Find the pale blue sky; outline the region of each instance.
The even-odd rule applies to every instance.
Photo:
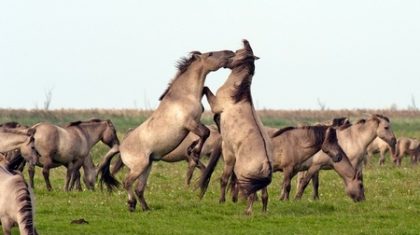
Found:
[[[46,92],[52,91],[51,109],[70,108],[156,108],[159,97],[175,73],[175,63],[181,57],[194,50],[204,51],[227,49],[235,50],[241,47],[241,39],[247,38],[260,58],[256,63],[256,72],[252,86],[253,97],[257,108],[288,109],[319,109],[318,99],[330,109],[353,108],[388,108],[393,104],[405,109],[410,104],[412,95],[420,105],[420,0],[407,0],[297,1],[270,1],[210,0],[206,1],[188,0],[166,1],[157,0],[149,1],[120,0],[24,1],[0,1],[0,80],[2,87],[0,94],[0,108],[42,108]],[[229,70],[220,70],[209,75],[205,84],[216,90],[227,77]]]

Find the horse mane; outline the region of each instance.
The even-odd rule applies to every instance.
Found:
[[[387,117],[383,115],[379,114],[374,114],[373,116],[374,118],[378,118],[386,120],[388,122],[390,122],[390,119]]]
[[[81,121],[81,120],[70,122],[70,123],[66,125],[66,127],[77,126],[83,123],[89,123],[94,122],[92,123],[102,122],[103,120],[96,118],[91,119],[86,121]]]
[[[243,79],[239,85],[235,86],[235,91],[232,97],[234,99],[235,103],[237,103],[243,100],[247,101],[252,103],[251,89],[250,89],[252,81],[252,76],[254,75],[255,71],[255,59],[256,58],[247,56],[247,57],[242,60],[235,68],[239,72],[240,72],[245,69],[249,69],[249,74],[247,74],[246,78]]]
[[[159,101],[161,101],[168,93],[172,85],[176,79],[180,77],[196,59],[197,58],[193,55],[201,55],[201,52],[197,51],[193,51],[189,53],[189,57],[181,57],[177,62],[176,67],[178,70],[178,71],[175,77],[169,82],[168,86],[162,95],[160,96]]]
[[[272,134],[271,138],[277,137],[278,136],[288,131],[295,129],[296,129],[298,128],[291,126],[287,126],[289,127],[285,127],[278,130]]]

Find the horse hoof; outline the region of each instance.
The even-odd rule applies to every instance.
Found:
[[[133,201],[129,201],[127,202],[128,206],[128,210],[131,212],[134,212],[135,210],[137,201],[135,200]]]

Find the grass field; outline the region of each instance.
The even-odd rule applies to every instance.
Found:
[[[228,200],[225,204],[219,204],[219,179],[223,162],[220,162],[214,174],[207,193],[202,201],[198,199],[198,191],[184,185],[187,164],[183,162],[172,164],[157,161],[153,166],[145,196],[151,208],[149,212],[142,212],[138,209],[133,213],[128,212],[126,205],[126,193],[121,189],[111,194],[101,190],[64,193],[63,188],[65,171],[61,168],[50,171],[54,191],[47,193],[40,168],[36,169],[35,187],[36,207],[36,225],[40,234],[420,234],[420,166],[411,166],[405,157],[401,167],[394,167],[388,158],[384,167],[378,167],[376,157],[368,165],[364,176],[367,201],[360,203],[354,203],[345,195],[342,181],[334,171],[323,171],[320,175],[320,201],[312,201],[310,186],[301,201],[279,202],[279,186],[282,179],[281,173],[275,173],[273,181],[269,188],[269,197],[268,213],[262,213],[260,200],[255,204],[253,216],[244,216],[245,200],[235,204]],[[385,110],[373,111],[366,110],[348,111],[266,111],[260,111],[264,124],[279,127],[324,121],[336,116],[349,116],[354,121],[368,112],[379,112],[391,117],[394,131],[397,136],[420,137],[420,113],[411,111],[389,111]],[[122,137],[126,130],[141,123],[150,113],[146,111],[122,110],[70,110],[48,111],[0,110],[0,122],[15,121],[28,125],[41,121],[46,121],[58,124],[93,117],[108,118],[113,121]],[[93,150],[92,156],[97,163],[108,149],[99,143]],[[90,224],[70,224],[70,221],[82,218],[86,219]],[[204,122],[210,122],[211,116],[207,113],[203,118]],[[123,179],[124,171],[118,174],[119,181]],[[18,234],[17,229],[13,229],[13,234]],[[293,182],[292,191],[293,196],[295,183]],[[194,175],[196,181],[199,172]]]

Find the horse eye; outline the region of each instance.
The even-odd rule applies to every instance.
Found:
[[[385,130],[389,130],[389,127],[385,127]]]
[[[213,52],[210,52],[208,56],[209,56],[209,57],[213,55]]]

